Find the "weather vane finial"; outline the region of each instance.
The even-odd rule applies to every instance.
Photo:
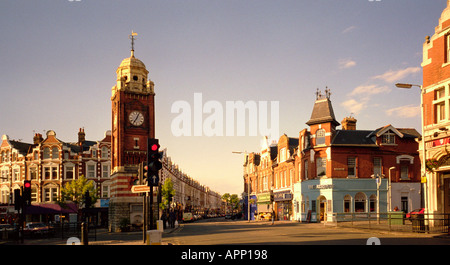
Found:
[[[132,56],[134,56],[134,42],[136,38],[134,37],[138,35],[138,34],[132,31],[131,35],[129,35],[129,37],[131,40],[131,48]]]

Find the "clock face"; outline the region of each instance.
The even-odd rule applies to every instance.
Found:
[[[141,112],[137,111],[130,112],[129,119],[132,125],[137,126],[141,126],[143,124],[144,120],[144,116]]]

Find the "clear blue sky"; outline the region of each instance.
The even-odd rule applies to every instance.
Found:
[[[441,13],[446,5],[446,0],[383,0],[379,1],[357,0],[238,0],[145,0],[17,1],[0,1],[0,74],[1,80],[0,133],[25,142],[32,142],[33,132],[55,131],[58,138],[64,141],[75,141],[79,127],[84,127],[88,140],[100,140],[111,125],[111,88],[116,82],[116,70],[122,60],[130,55],[130,43],[128,36],[132,30],[139,34],[135,47],[135,56],[145,63],[149,72],[149,78],[155,82],[156,102],[156,135],[174,161],[187,173],[204,184],[219,192],[241,193],[243,189],[242,169],[243,155],[232,155],[232,151],[260,151],[261,136],[249,137],[187,136],[175,137],[171,130],[171,122],[178,114],[171,113],[172,104],[181,99],[193,105],[194,93],[202,93],[204,102],[214,100],[223,104],[227,101],[280,101],[279,133],[295,137],[304,128],[311,114],[317,87],[323,91],[327,85],[332,93],[331,98],[338,121],[351,114],[358,120],[357,129],[374,129],[389,124],[398,127],[414,127],[420,132],[420,93],[416,90],[401,90],[394,87],[395,82],[422,83],[422,45],[427,35],[433,35]]]

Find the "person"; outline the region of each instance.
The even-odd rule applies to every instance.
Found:
[[[175,220],[175,215],[173,211],[170,211],[169,218],[169,222],[170,228],[174,228]]]
[[[396,206],[395,205],[394,211],[399,211],[399,208]]]
[[[162,215],[161,220],[163,221],[163,225],[164,231],[166,229],[166,225],[167,217],[165,210]]]

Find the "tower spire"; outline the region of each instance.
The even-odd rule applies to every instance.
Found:
[[[131,35],[129,35],[129,37],[131,40],[131,57],[134,57],[134,42],[136,38],[134,37],[138,35],[138,34],[132,31]]]

